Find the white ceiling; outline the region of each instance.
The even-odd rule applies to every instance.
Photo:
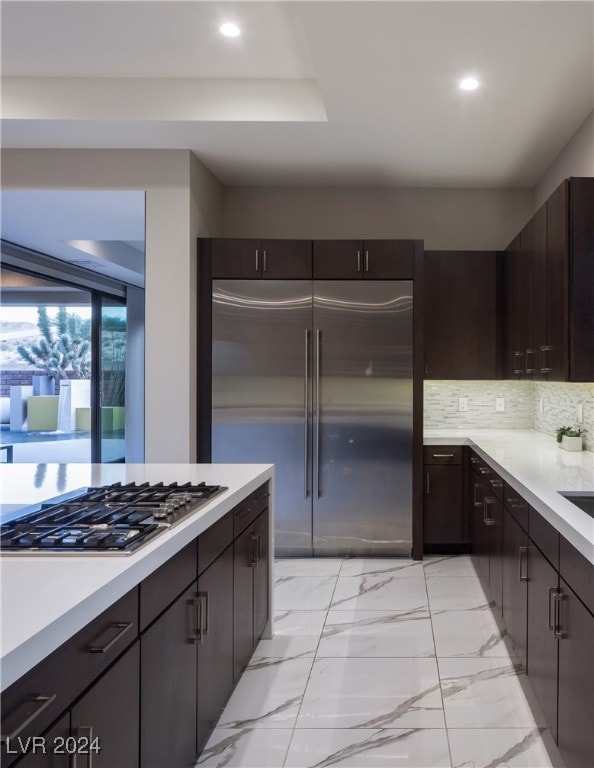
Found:
[[[189,148],[196,153],[225,185],[296,185],[533,187],[594,106],[593,3],[588,0],[482,2],[417,1],[287,2],[116,2],[2,1],[3,147],[138,147]],[[220,21],[236,20],[245,32],[239,39],[225,39],[216,32]],[[463,93],[456,87],[459,78],[473,73],[484,83],[477,92]]]

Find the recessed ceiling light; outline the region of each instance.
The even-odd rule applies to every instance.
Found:
[[[476,78],[472,77],[468,77],[460,80],[459,86],[462,90],[466,90],[468,91],[477,89],[479,86],[479,82]]]
[[[236,37],[240,35],[240,29],[236,24],[231,22],[227,22],[220,26],[220,32],[224,35],[230,37]]]

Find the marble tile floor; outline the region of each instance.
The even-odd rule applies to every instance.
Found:
[[[421,563],[406,559],[368,558],[285,559],[275,563],[275,638],[261,641],[196,765],[202,768],[478,768],[564,768],[542,716],[531,712],[521,683],[523,674],[507,638],[500,633],[468,556],[434,556]]]

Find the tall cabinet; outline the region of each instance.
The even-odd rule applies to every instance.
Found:
[[[508,246],[504,255],[503,299],[505,323],[504,378],[526,378],[553,381],[594,381],[594,356],[591,351],[594,334],[594,178],[570,178],[561,184]]]

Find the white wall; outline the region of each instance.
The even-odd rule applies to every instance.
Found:
[[[195,234],[213,235],[221,234],[221,193],[219,184],[187,150],[147,150],[7,149],[2,152],[2,187],[7,188],[54,189],[146,189],[146,237],[145,458],[147,462],[186,462],[195,460],[196,446],[195,394],[196,390],[195,339]]]
[[[426,249],[503,249],[532,215],[533,191],[526,189],[414,189],[268,188],[232,187],[224,189],[224,235],[230,237],[329,238],[424,238]]]
[[[584,121],[547,170],[535,188],[534,195],[534,210],[537,210],[564,179],[573,176],[594,177],[594,110]]]

